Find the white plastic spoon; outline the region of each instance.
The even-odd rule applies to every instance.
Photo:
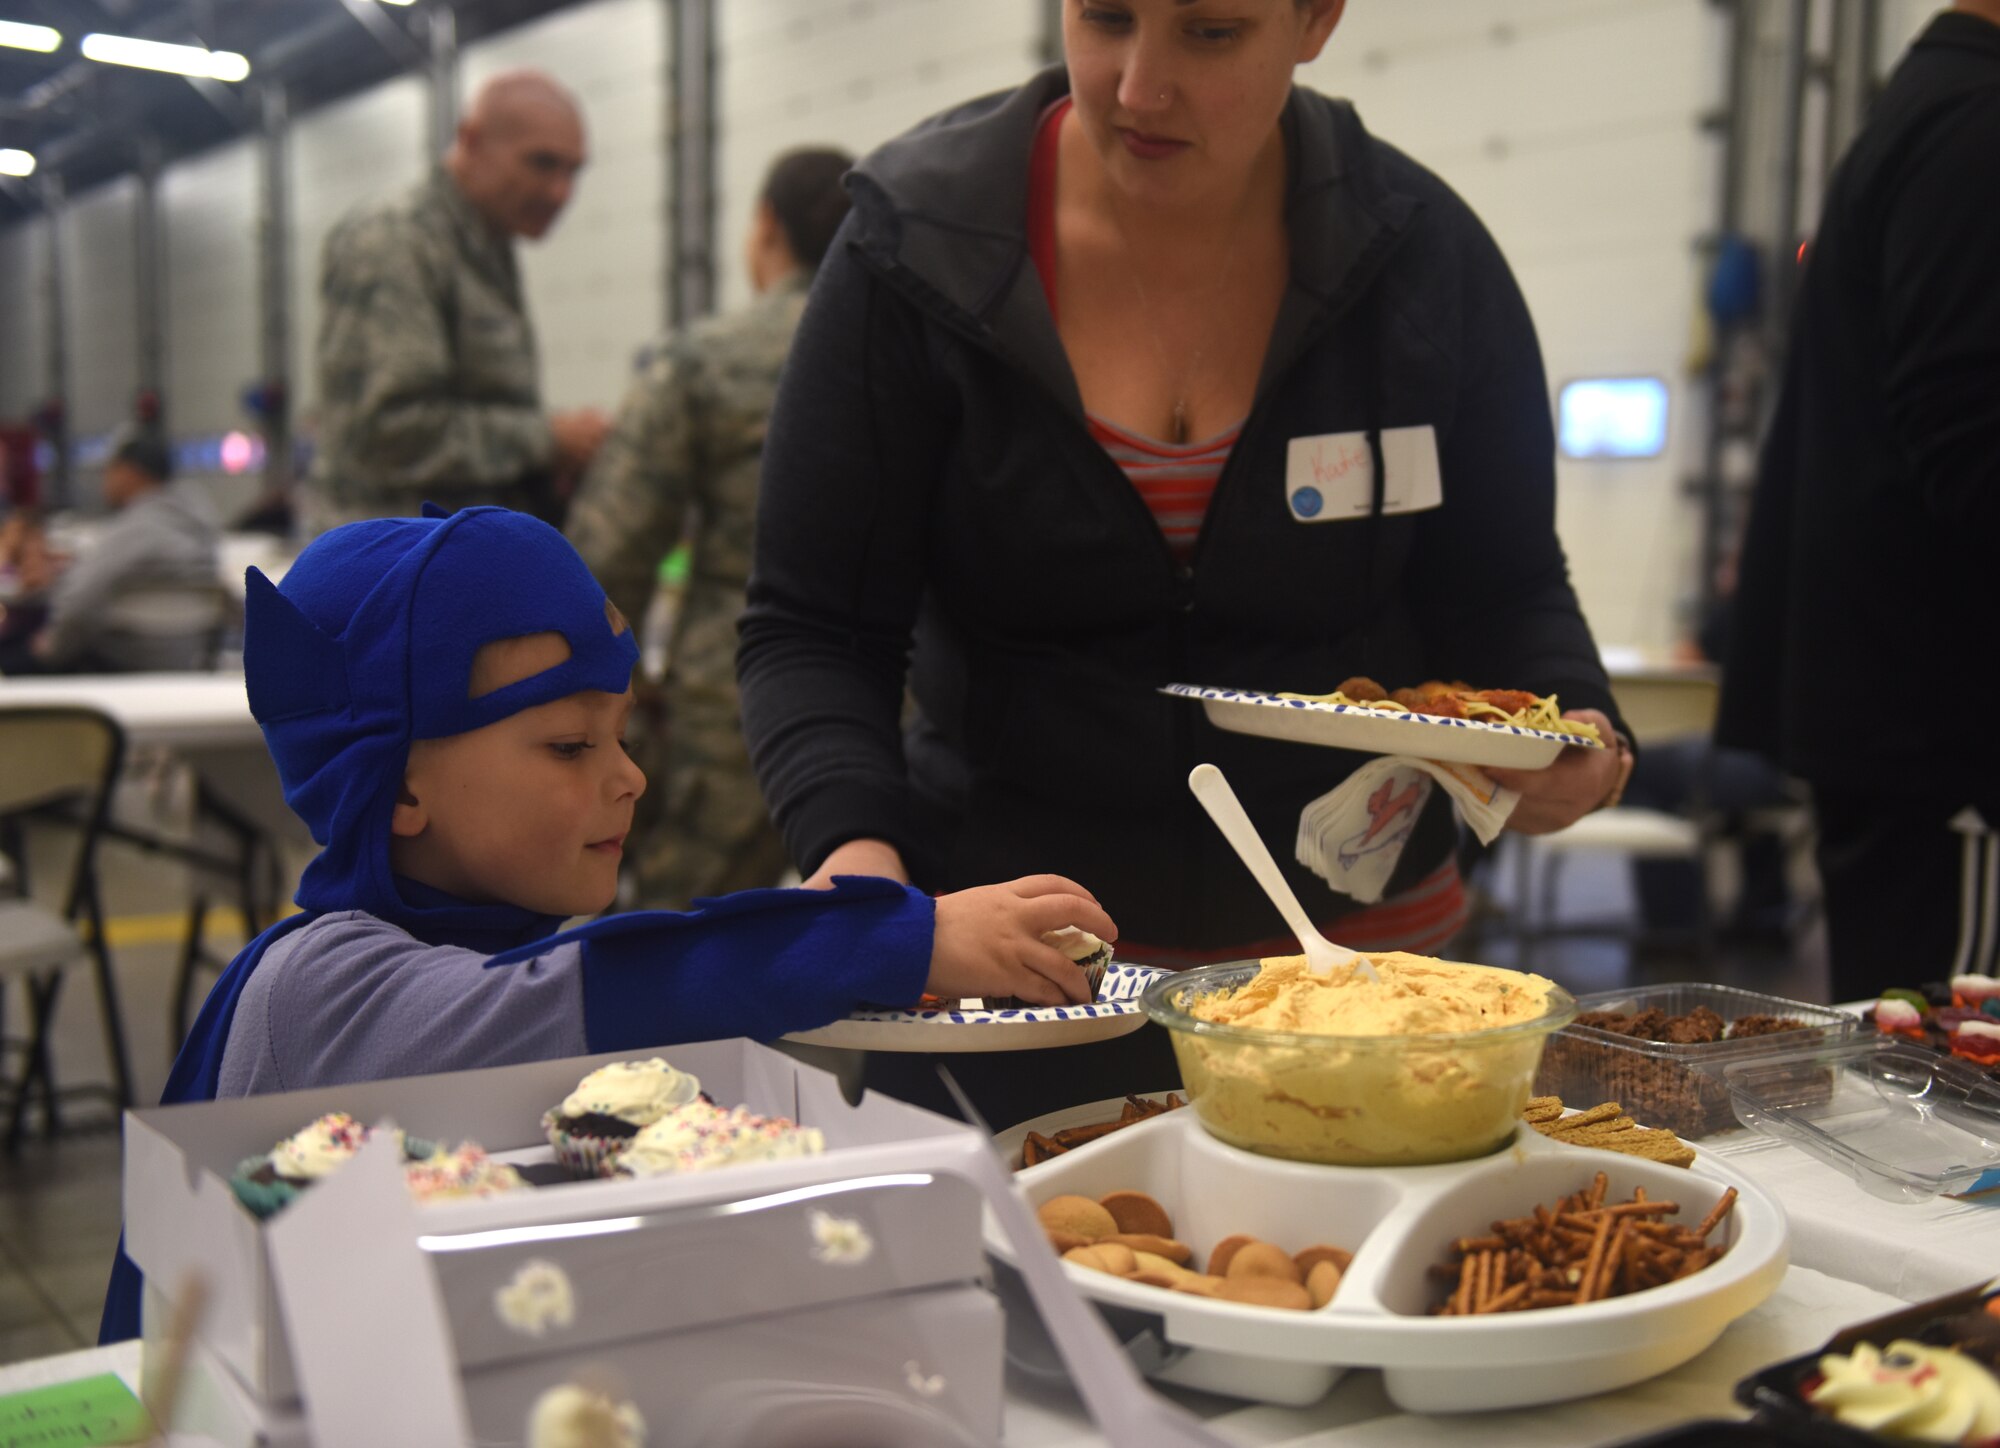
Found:
[[[1326,940],[1312,923],[1220,770],[1212,764],[1202,763],[1190,771],[1189,787],[1301,942],[1311,968],[1321,976],[1330,975],[1335,968],[1353,965],[1362,977],[1373,983],[1380,978],[1363,955]]]

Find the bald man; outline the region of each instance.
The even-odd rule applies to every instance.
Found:
[[[544,413],[540,403],[536,352],[513,249],[514,237],[539,238],[553,228],[587,159],[583,120],[571,93],[543,73],[522,70],[494,76],[476,94],[443,161],[424,182],[397,198],[364,206],[335,225],[323,247],[320,286],[323,308],[316,350],[320,401],[318,448],[313,469],[316,523],[323,528],[359,518],[415,514],[426,499],[453,507],[496,503],[555,520],[561,498],[601,444],[609,423],[599,410]]]

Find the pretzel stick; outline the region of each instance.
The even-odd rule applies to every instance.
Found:
[[[1728,1188],[1693,1232],[1699,1238],[1705,1240],[1709,1235],[1729,1214],[1738,1196],[1737,1189],[1732,1186]]]
[[[1611,1223],[1609,1218],[1603,1218],[1598,1222],[1587,1259],[1577,1283],[1577,1301],[1581,1303],[1593,1300],[1594,1285],[1608,1241]]]

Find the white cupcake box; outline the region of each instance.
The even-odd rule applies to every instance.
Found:
[[[746,1040],[675,1046],[659,1053],[697,1076],[716,1102],[792,1118],[824,1132],[824,1154],[684,1175],[557,1184],[489,1198],[435,1203],[412,1209],[424,1258],[437,1281],[458,1366],[468,1372],[516,1368],[689,1330],[715,1331],[751,1319],[927,1291],[955,1291],[984,1282],[978,1190],[961,1180],[898,1168],[892,1159],[924,1144],[977,1137],[961,1124],[877,1095],[850,1106],[833,1077]],[[262,1222],[238,1204],[227,1182],[235,1166],[327,1112],[345,1111],[368,1123],[391,1121],[422,1138],[478,1141],[499,1159],[525,1165],[553,1160],[539,1120],[596,1066],[653,1052],[624,1053],[130,1112],[125,1119],[124,1206],[127,1250],[148,1277],[147,1332],[158,1330],[168,1300],[193,1276],[205,1284],[201,1340],[259,1402],[281,1406],[299,1397],[301,1379],[273,1268],[271,1231],[327,1186],[309,1187],[290,1208]],[[995,1347],[942,1373],[971,1421],[998,1423],[1000,1363]],[[572,1302],[568,1320],[547,1308],[541,1332],[527,1330],[540,1263],[558,1268]],[[359,1270],[371,1247],[358,1228],[329,1238],[326,1254]],[[528,1312],[501,1310],[500,1295],[511,1287]],[[887,1365],[898,1382],[907,1353]]]
[[[1628,1386],[1693,1358],[1774,1290],[1787,1266],[1788,1227],[1781,1206],[1764,1191],[1703,1155],[1689,1170],[1554,1142],[1524,1127],[1511,1147],[1477,1161],[1412,1168],[1345,1168],[1284,1161],[1248,1153],[1209,1136],[1189,1108],[1120,1129],[1101,1140],[1018,1173],[1015,1180],[1033,1205],[1066,1193],[1095,1198],[1120,1189],[1143,1191],[1162,1203],[1199,1264],[1216,1241],[1239,1232],[1293,1251],[1327,1243],[1356,1254],[1332,1302],[1312,1313],[1260,1308],[1149,1287],[1068,1263],[1063,1266],[1078,1289],[1128,1323],[1135,1312],[1164,1346],[1138,1355],[1150,1376],[1183,1386],[1286,1405],[1315,1402],[1352,1366],[1379,1367],[1390,1399],[1407,1411],[1434,1413],[1488,1410],[1570,1399]],[[1711,1240],[1729,1243],[1724,1257],[1686,1279],[1629,1296],[1576,1306],[1460,1318],[1428,1315],[1442,1288],[1427,1272],[1459,1237],[1485,1235],[1495,1219],[1519,1217],[1587,1186],[1600,1169],[1609,1177],[1609,1200],[1629,1199],[1635,1187],[1681,1206],[1675,1222],[1697,1224],[1730,1185],[1740,1193],[1732,1214]],[[987,1249],[1005,1262],[1012,1254],[988,1219]]]

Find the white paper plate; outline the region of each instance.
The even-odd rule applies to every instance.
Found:
[[[1227,731],[1368,753],[1411,756],[1430,760],[1526,769],[1543,768],[1553,762],[1565,745],[1603,747],[1581,736],[1532,729],[1482,720],[1469,720],[1282,698],[1261,692],[1174,683],[1160,689],[1163,694],[1201,701],[1212,724]]]
[[[1111,1039],[1138,1029],[1146,1020],[1138,998],[1164,971],[1158,968],[1114,962],[1107,969],[1096,1001],[1089,1004],[994,1011],[981,1009],[867,1010],[813,1030],[790,1033],[785,1039],[801,1043],[850,1049],[913,1052],[973,1052],[1041,1049]]]
[[[1095,1198],[1119,1188],[1148,1192],[1168,1210],[1179,1236],[1201,1257],[1226,1234],[1247,1233],[1292,1250],[1327,1242],[1356,1254],[1332,1303],[1313,1312],[1280,1311],[1174,1293],[1066,1264],[1071,1283],[1096,1302],[1155,1315],[1164,1351],[1153,1376],[1215,1393],[1297,1404],[1318,1399],[1348,1366],[1380,1367],[1388,1397],[1406,1412],[1449,1413],[1526,1406],[1614,1390],[1672,1369],[1695,1356],[1775,1289],[1788,1261],[1788,1227],[1782,1207],[1727,1162],[1705,1156],[1685,1169],[1549,1140],[1523,1125],[1513,1146],[1475,1161],[1420,1167],[1346,1168],[1285,1161],[1241,1151],[1207,1135],[1191,1107],[1149,1119],[1015,1175],[1031,1205],[1069,1193]],[[1429,1317],[1429,1267],[1452,1241],[1585,1186],[1602,1169],[1615,1199],[1642,1185],[1653,1199],[1681,1202],[1680,1221],[1696,1221],[1728,1185],[1740,1190],[1736,1209],[1720,1233],[1730,1250],[1711,1267],[1663,1287],[1579,1306],[1471,1318]],[[986,1249],[1007,1262],[1012,1251],[988,1216]]]

